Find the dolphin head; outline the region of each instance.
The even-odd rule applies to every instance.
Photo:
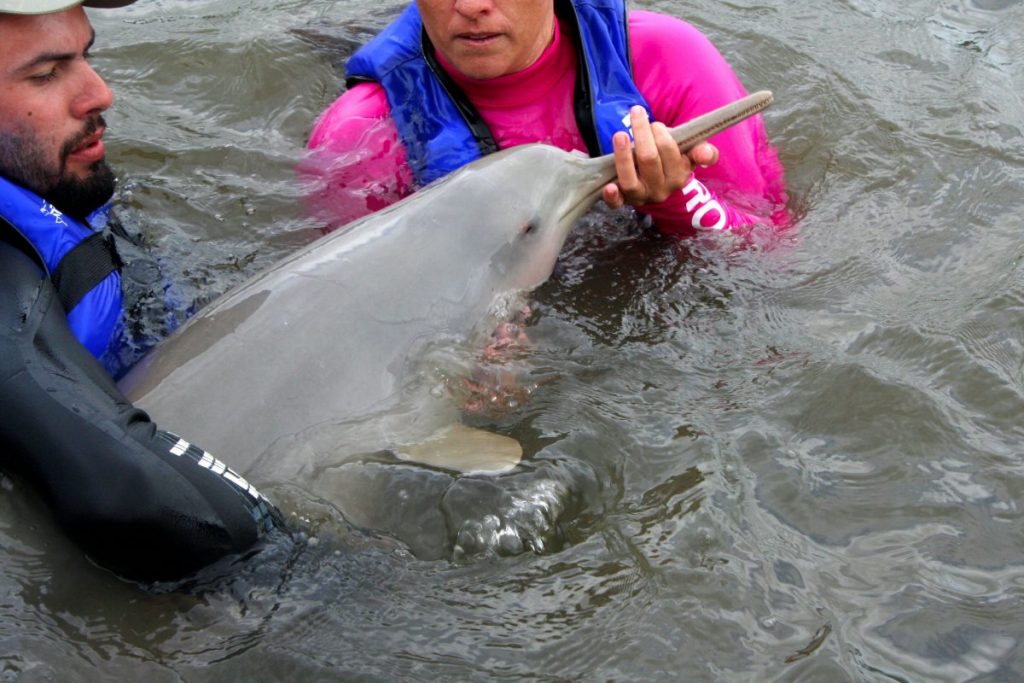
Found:
[[[486,223],[470,221],[468,231],[461,238],[474,245],[475,254],[488,273],[489,289],[492,295],[511,290],[526,291],[537,287],[550,276],[557,258],[572,227],[594,203],[602,186],[615,175],[604,159],[590,159],[579,153],[570,153],[548,145],[535,144],[511,148],[477,161],[454,174],[450,182],[459,185],[459,194],[480,207],[479,217]]]

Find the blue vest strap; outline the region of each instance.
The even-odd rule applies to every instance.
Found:
[[[60,212],[48,202],[26,189],[0,176],[0,213],[4,225],[20,235],[53,283],[64,305],[69,327],[81,343],[95,356],[100,359],[118,340],[123,304],[120,274],[120,262],[112,253],[113,247],[86,225]],[[76,272],[79,267],[87,268],[82,272]],[[65,258],[72,259],[65,264]]]
[[[623,0],[576,0],[555,3],[562,17],[570,19],[568,25],[577,31],[573,37],[576,45],[578,69],[574,102],[577,123],[591,156],[612,153],[612,138],[616,132],[629,130],[628,114],[631,107],[638,104],[644,106],[653,120],[650,109],[633,80],[628,39],[628,14]]]

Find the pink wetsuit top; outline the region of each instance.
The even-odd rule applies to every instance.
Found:
[[[317,120],[308,144],[315,151],[304,170],[320,184],[312,199],[332,228],[393,203],[416,189],[381,85],[364,82],[343,93]],[[720,149],[720,159],[714,166],[697,169],[687,186],[664,202],[638,207],[664,233],[686,237],[698,230],[733,230],[759,222],[782,224],[786,219],[782,168],[759,115],[714,136],[710,141]],[[671,127],[746,95],[744,88],[717,49],[696,28],[680,20],[652,12],[636,11],[629,14],[630,45],[635,81],[656,119]],[[474,104],[501,148],[543,141],[566,150],[587,150],[575,121],[572,103],[577,64],[575,48],[556,24],[553,42],[533,65],[522,71],[487,80],[468,79],[438,56],[439,61]]]

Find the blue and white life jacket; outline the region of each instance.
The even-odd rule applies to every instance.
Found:
[[[499,149],[477,110],[438,63],[433,48],[422,26],[422,20],[416,5],[412,4],[397,19],[351,57],[346,66],[346,81],[350,86],[358,82],[373,81],[380,83],[386,92],[393,119],[405,148],[409,165],[418,184],[426,184],[480,157]],[[624,0],[564,0],[555,4],[561,16],[576,29],[578,66],[575,100],[576,122],[592,156],[612,152],[612,135],[619,131],[629,131],[629,109],[639,104],[651,111],[633,81],[630,65],[626,10]]]
[[[111,347],[118,343],[123,305],[119,260],[111,242],[84,224],[64,214],[35,194],[0,176],[0,221],[18,233],[31,248],[53,283],[66,313],[69,326],[76,337],[95,357],[102,359]]]

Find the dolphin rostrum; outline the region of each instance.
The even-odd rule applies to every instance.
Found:
[[[459,426],[459,410],[418,362],[429,350],[466,344],[471,334],[494,322],[511,295],[535,288],[549,277],[569,231],[616,175],[612,154],[593,159],[540,143],[507,149],[479,159],[393,205],[323,237],[223,295],[150,353],[120,383],[128,396],[164,426],[227,458],[239,472],[258,481],[310,483],[320,470],[364,454],[389,450],[395,455],[462,472],[499,472],[513,468],[523,455],[518,443],[508,437]],[[770,105],[772,94],[763,90],[670,130],[683,151]]]

